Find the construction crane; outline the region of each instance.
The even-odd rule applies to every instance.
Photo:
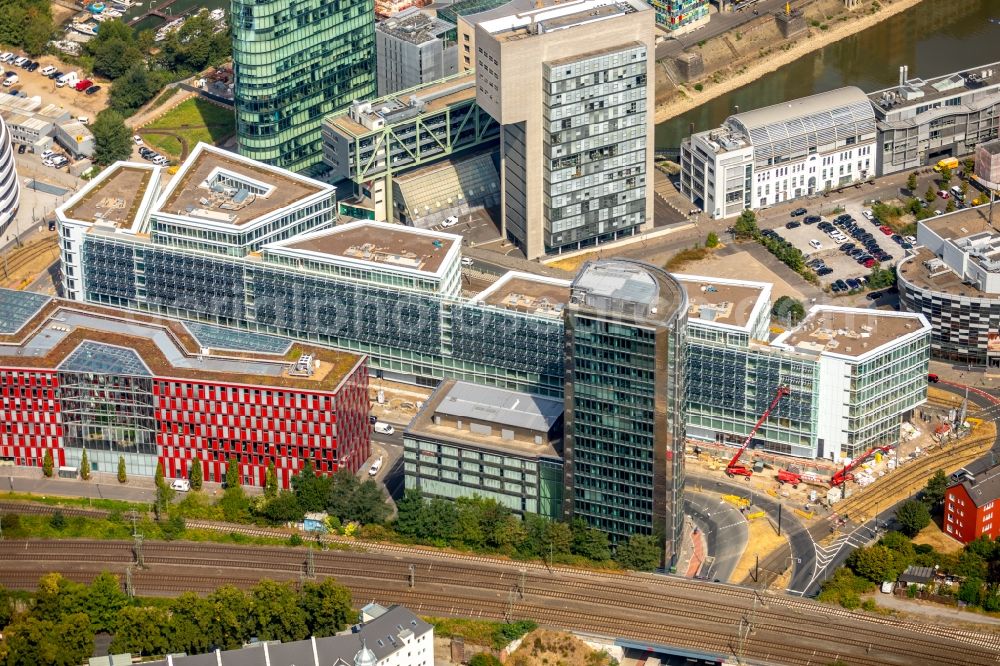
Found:
[[[774,398],[769,406],[762,415],[745,439],[742,444],[728,464],[725,472],[729,477],[733,477],[737,475],[749,478],[753,474],[752,469],[739,464],[740,458],[749,445],[758,430],[771,413],[776,407],[782,398],[790,393],[790,389],[786,386],[780,386]]]
[[[871,456],[877,452],[887,453],[891,450],[891,446],[878,446],[870,449],[860,456],[856,457],[848,464],[831,478],[829,486],[834,487],[842,484],[849,480],[853,480],[854,477],[852,471],[868,460]]]

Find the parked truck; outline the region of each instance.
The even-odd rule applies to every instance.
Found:
[[[959,162],[957,158],[952,157],[940,160],[933,168],[934,171],[939,173],[945,168],[952,170],[959,168]]]

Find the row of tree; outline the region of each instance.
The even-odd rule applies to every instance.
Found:
[[[264,580],[245,593],[231,586],[222,587],[204,598],[188,592],[168,602],[151,605],[126,597],[116,576],[104,572],[89,585],[74,583],[54,573],[41,577],[36,596],[24,610],[17,611],[12,594],[0,588],[0,623],[3,639],[0,643],[0,666],[34,666],[38,664],[73,666],[84,662],[92,654],[95,633],[103,632],[114,634],[110,650],[145,656],[175,652],[200,653],[215,649],[235,649],[251,638],[287,641],[301,640],[310,636],[330,636],[346,627],[353,621],[349,591],[331,579],[318,583],[304,583],[299,591],[287,584]]]
[[[54,32],[54,26],[50,2],[46,0],[0,0],[0,43],[20,47],[30,56],[35,57],[42,55],[45,51],[47,42],[51,39]]]
[[[805,257],[801,251],[785,240],[762,234],[757,223],[756,214],[750,209],[745,209],[734,224],[732,230],[737,237],[750,238],[760,243],[779,260],[807,280],[811,282],[815,282],[819,279],[814,272],[806,266]]]

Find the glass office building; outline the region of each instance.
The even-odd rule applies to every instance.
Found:
[[[268,163],[297,171],[320,167],[322,155],[320,128],[323,118],[350,105],[353,100],[372,98],[375,92],[375,42],[372,0],[346,0],[342,2],[311,0],[292,4],[284,0],[234,0],[232,7],[233,53],[235,81],[234,96],[240,154]]]
[[[573,282],[566,318],[566,344],[568,352],[565,388],[565,519],[581,518],[593,527],[608,533],[613,542],[624,542],[633,534],[655,535],[664,545],[664,566],[672,565],[681,540],[683,521],[685,380],[685,337],[687,322],[687,295],[677,280],[661,269],[636,261],[616,260],[587,263]]]

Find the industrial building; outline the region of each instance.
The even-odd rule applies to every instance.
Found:
[[[540,307],[530,311],[506,308],[461,297],[461,236],[374,222],[364,222],[335,226],[333,187],[202,144],[193,151],[163,193],[154,194],[156,175],[137,177],[139,165],[124,164],[110,168],[56,211],[65,265],[80,268],[64,276],[66,290],[76,299],[303,340],[370,355],[373,371],[382,377],[429,386],[451,378],[544,395],[563,395],[562,310]]]
[[[908,66],[900,67],[899,85],[868,94],[876,116],[880,148],[877,153],[877,173],[881,175],[917,169],[948,157],[956,157],[972,153],[977,145],[997,138],[1000,125],[1000,63],[991,63],[977,68],[928,79],[910,78]]]
[[[346,631],[335,635],[285,643],[278,641],[264,641],[236,650],[219,650],[202,655],[169,656],[164,660],[148,662],[149,666],[428,666],[434,666],[434,627],[403,606],[395,605],[385,608],[373,602],[365,605],[361,610],[358,624]]]
[[[395,200],[394,178],[424,166],[442,163],[449,158],[496,150],[501,129],[493,118],[476,104],[475,73],[463,73],[377,99],[355,101],[348,109],[325,118],[322,125],[323,161],[330,170],[328,180],[340,184],[341,199],[352,194],[370,202],[376,221],[398,221],[417,226],[432,226],[441,222],[455,210],[469,209],[468,200],[478,193],[467,187],[460,187],[441,196],[433,196],[424,210]],[[460,180],[468,180],[464,173]],[[494,196],[500,196],[496,187]]]
[[[623,542],[633,534],[655,535],[663,540],[664,566],[672,565],[681,543],[684,512],[683,507],[686,394],[686,337],[688,305],[686,291],[672,276],[657,267],[631,260],[587,262],[571,284],[570,301],[566,308],[566,366],[564,430],[565,490],[564,519],[582,518],[588,525],[608,533],[612,542]]]
[[[232,48],[237,139],[240,154],[270,164],[297,171],[321,169],[322,151],[320,129],[323,117],[347,107],[353,100],[371,98],[375,92],[375,44],[372,0],[349,0],[335,4],[317,4],[290,9],[286,0],[234,0],[232,7]]]
[[[955,212],[919,222],[917,233],[917,248],[897,266],[900,303],[906,310],[922,313],[932,325],[931,352],[934,357],[972,365],[1000,367],[1000,262],[998,258],[1000,236],[989,220],[989,206],[984,206]]]
[[[997,503],[1000,498],[1000,464],[988,461],[976,461],[952,476],[953,483],[948,488],[945,496],[943,525],[945,532],[962,543],[967,544],[981,537],[994,540],[1000,538],[1000,515],[994,520],[994,509],[1000,508]]]
[[[501,235],[516,244],[530,259],[623,238],[653,227],[652,196],[647,196],[652,175],[653,124],[648,120],[654,105],[654,11],[641,0],[576,0],[475,22],[476,102],[502,126],[501,147],[502,212]]]
[[[159,463],[168,478],[186,478],[195,460],[201,463],[204,479],[221,482],[231,459],[237,460],[242,484],[264,486],[267,466],[274,464],[280,485],[288,487],[291,477],[310,459],[320,473],[331,474],[342,468],[356,471],[369,456],[370,440],[367,363],[364,356],[319,348],[294,346],[287,340],[135,314],[123,316],[117,309],[86,305],[27,292],[0,290],[0,392],[0,459],[19,465],[41,467],[46,453],[51,451],[55,465],[78,468],[85,450],[93,472],[116,473],[120,458],[124,458],[128,475],[152,477]]]
[[[437,18],[421,9],[411,7],[390,18],[377,22],[375,30],[377,79],[377,95],[381,97],[404,90],[427,84],[457,73],[458,49],[454,39],[455,26]]]
[[[561,400],[448,380],[441,383],[406,429],[403,437],[405,488],[420,490],[425,497],[450,499],[476,496],[494,500],[518,514],[533,513],[557,520],[562,514],[563,492],[562,426],[563,404]]]
[[[696,206],[716,219],[736,216],[745,209],[755,209],[844,186],[876,175],[877,136],[875,117],[867,96],[857,87],[846,87],[780,104],[732,115],[718,129],[697,133],[682,142],[680,189]]]
[[[20,186],[14,159],[14,150],[9,131],[4,119],[0,115],[0,239],[6,232],[18,211],[20,200]]]

